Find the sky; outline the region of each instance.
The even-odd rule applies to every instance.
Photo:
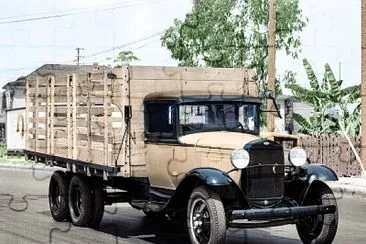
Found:
[[[132,50],[139,58],[138,65],[177,65],[177,61],[171,59],[169,51],[161,46],[159,33],[172,25],[174,18],[184,19],[185,15],[192,7],[192,0],[42,0],[2,0],[0,14],[0,86],[16,79],[20,76],[28,74],[45,63],[59,63],[70,64],[74,63],[77,47],[81,47],[82,64],[91,64],[95,62],[108,65],[120,50]],[[361,79],[361,0],[299,0],[304,15],[309,19],[308,25],[301,35],[303,46],[299,59],[294,60],[283,53],[278,52],[276,64],[278,77],[282,76],[287,69],[298,73],[298,81],[306,87],[308,84],[302,64],[302,58],[308,59],[320,78],[324,70],[324,64],[329,62],[337,78],[340,74],[345,86],[359,84]],[[134,43],[121,49],[124,45]],[[22,22],[18,22],[25,19],[29,20]],[[51,18],[56,15],[60,17]]]

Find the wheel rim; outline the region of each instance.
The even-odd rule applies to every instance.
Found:
[[[81,196],[81,191],[79,187],[75,187],[75,189],[71,197],[72,205],[72,210],[74,214],[75,217],[78,218],[80,217],[81,210],[83,206],[83,204]]]
[[[196,199],[193,203],[190,212],[190,224],[191,228],[190,229],[192,236],[197,243],[208,243],[209,239],[210,239],[211,225],[211,219],[209,211],[206,202],[202,199]]]
[[[51,202],[53,208],[57,211],[59,211],[61,203],[61,198],[60,189],[58,185],[59,184],[53,184],[51,189],[52,193]]]
[[[308,234],[307,234],[309,239],[314,239],[320,235],[324,221],[324,215],[322,214],[318,214],[320,215],[316,215],[308,217],[302,220],[301,222],[306,229],[308,230]],[[307,204],[308,205],[322,205],[322,203],[321,199],[317,199],[319,200],[308,201]]]

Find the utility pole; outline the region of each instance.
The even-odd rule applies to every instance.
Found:
[[[366,0],[362,0],[361,5],[361,40],[362,38],[361,45],[361,53],[362,59],[361,57],[362,69],[361,78],[362,82],[361,87],[361,124],[363,128],[361,132],[361,158],[364,166],[366,169],[366,131],[365,127],[366,123]]]
[[[78,66],[79,66],[80,60],[80,58],[83,56],[80,56],[80,51],[82,50],[86,50],[83,48],[78,48],[80,47],[76,48],[77,53],[77,57],[76,55],[77,59],[74,61],[76,61]]]
[[[275,47],[276,39],[276,0],[269,0],[269,12],[268,35],[268,74],[267,89],[273,91],[273,92],[275,98],[275,89],[276,69],[275,65],[276,63],[276,45]],[[268,132],[274,132],[274,112],[268,112],[267,121],[267,128]],[[272,111],[274,110],[273,102],[269,98],[267,101],[267,110]]]

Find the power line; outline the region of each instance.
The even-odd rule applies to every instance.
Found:
[[[159,36],[164,33],[164,30],[151,35],[134,41],[128,42],[124,44],[117,46],[104,50],[88,55],[84,57],[84,59],[87,58],[98,56],[102,54],[110,52],[116,50],[124,48],[138,43],[148,40],[157,36]]]
[[[47,15],[58,14],[68,12],[80,11],[85,10],[97,10],[94,8],[99,7],[108,7],[119,6],[122,4],[118,3],[120,4],[115,4],[101,5],[91,8],[92,7],[79,8],[62,10],[58,11],[51,11],[34,13],[21,15],[12,16],[0,17],[0,20],[13,19],[18,18],[33,17],[31,16]],[[125,0],[127,1],[123,3],[125,4],[131,2],[135,2],[137,1],[129,0]]]
[[[98,56],[102,54],[127,47],[153,38],[159,36],[163,33],[164,33],[164,30],[163,30],[153,34],[140,39],[125,43],[119,46],[117,46],[98,52],[92,54],[87,56],[80,56],[80,53],[78,54],[79,58],[79,60],[88,58]],[[0,72],[13,72],[32,69],[38,68],[40,66],[33,66],[29,67],[22,67],[12,68],[8,69],[0,68]],[[150,44],[151,43],[146,43],[139,47],[138,47],[134,49],[139,49],[145,47],[145,46]],[[72,60],[70,61],[64,62],[65,63],[73,62],[76,60]],[[159,39],[152,41],[154,42],[159,40]],[[85,50],[81,48],[80,48],[80,50]],[[63,63],[63,62],[59,62],[59,63]]]
[[[144,1],[137,3],[126,4],[119,6],[105,8],[103,9],[99,9],[87,10],[76,12],[70,13],[58,14],[43,16],[31,18],[25,18],[17,20],[6,21],[0,22],[0,25],[16,23],[19,23],[32,21],[36,21],[48,19],[58,18],[76,15],[84,14],[94,12],[100,12],[107,11],[132,7],[148,4],[161,2],[168,1],[166,0],[158,0],[156,1]]]

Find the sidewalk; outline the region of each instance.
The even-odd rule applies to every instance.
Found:
[[[56,167],[49,167],[42,163],[38,163],[23,161],[12,162],[8,162],[0,161],[0,169],[2,168],[15,169],[19,169],[38,170],[53,171],[58,168]]]
[[[366,177],[339,177],[339,181],[328,181],[327,184],[331,187],[334,192],[352,194],[361,195],[366,196]]]

